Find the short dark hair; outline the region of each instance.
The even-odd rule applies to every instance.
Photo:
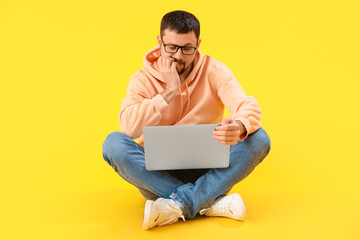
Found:
[[[199,39],[200,33],[200,24],[198,19],[192,14],[188,12],[180,10],[176,10],[168,13],[164,15],[161,21],[161,24],[160,33],[162,37],[165,29],[169,29],[176,32],[177,33],[187,33],[193,31],[194,31],[196,38]]]

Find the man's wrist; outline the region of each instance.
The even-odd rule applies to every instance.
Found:
[[[247,130],[246,129],[243,123],[239,120],[235,120],[235,122],[239,124],[240,128],[240,136],[241,136],[246,133]]]
[[[164,91],[160,93],[168,104],[170,103],[170,102],[176,94],[177,90],[173,89],[174,90],[165,89]]]

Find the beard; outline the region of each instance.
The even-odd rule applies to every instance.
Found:
[[[192,67],[193,62],[191,62],[186,68],[185,62],[181,61],[182,60],[178,60],[174,58],[173,58],[175,62],[179,63],[178,64],[177,71],[179,75],[180,75],[186,71],[191,65]]]
[[[179,64],[177,70],[178,74],[180,75],[186,70],[185,67],[185,63],[181,64],[183,63],[177,63]]]

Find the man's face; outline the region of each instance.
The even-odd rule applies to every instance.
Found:
[[[161,56],[167,58],[172,58],[178,63],[177,70],[179,75],[183,73],[187,68],[191,68],[190,66],[193,62],[195,58],[196,54],[188,55],[183,54],[180,47],[176,53],[169,53],[165,51],[163,44],[168,44],[180,46],[195,47],[199,47],[201,40],[200,38],[197,42],[197,39],[193,31],[186,33],[177,33],[165,28],[163,37],[158,36],[158,44],[159,42]]]

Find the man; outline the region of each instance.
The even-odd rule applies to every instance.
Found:
[[[141,194],[147,199],[145,206],[143,228],[147,229],[177,222],[179,218],[186,219],[192,219],[198,214],[209,216],[221,216],[243,221],[246,214],[246,209],[243,201],[239,194],[226,195],[234,185],[250,174],[253,170],[266,156],[270,150],[270,140],[266,132],[260,127],[261,110],[254,97],[246,95],[230,70],[222,63],[207,55],[203,55],[199,50],[200,42],[200,25],[198,19],[190,13],[183,11],[172,11],[163,16],[160,34],[157,38],[158,46],[150,50],[144,57],[144,68],[132,75],[127,91],[127,95],[123,100],[119,115],[120,125],[122,132],[113,132],[108,135],[103,144],[103,157],[121,177],[139,189]],[[210,124],[221,123],[213,133],[213,137],[223,144],[230,145],[230,164],[228,168],[215,169],[159,171],[146,171],[145,162],[142,131],[144,126]],[[230,117],[223,119],[224,105],[230,110]]]

